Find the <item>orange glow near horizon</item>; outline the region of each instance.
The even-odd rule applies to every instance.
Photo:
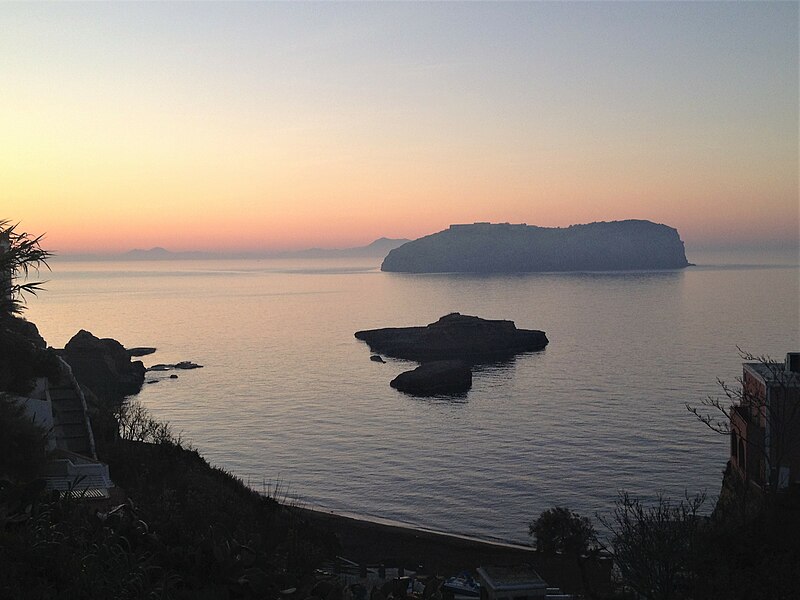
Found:
[[[314,219],[302,215],[284,216],[279,220],[224,220],[208,222],[202,219],[184,217],[177,220],[160,217],[132,222],[111,219],[102,215],[94,219],[73,218],[59,223],[52,219],[24,219],[19,228],[34,234],[45,233],[45,246],[62,254],[123,252],[135,248],[145,249],[159,246],[174,251],[196,250],[225,252],[294,250],[314,247],[342,248],[366,245],[380,237],[415,239],[445,229],[452,223],[469,223],[478,221],[524,223],[547,227],[565,227],[572,224],[604,220],[646,219],[676,227],[687,246],[718,247],[759,245],[797,247],[796,225],[790,220],[772,223],[753,223],[742,229],[740,219],[748,217],[735,212],[725,215],[711,215],[709,221],[702,223],[694,222],[682,227],[678,215],[666,213],[661,217],[634,211],[609,214],[607,207],[591,208],[565,216],[544,205],[539,211],[504,211],[501,217],[497,212],[474,210],[461,212],[462,218],[449,218],[442,209],[429,211],[424,221],[414,215],[399,215],[391,219],[392,227],[386,227],[383,220],[365,218],[344,221],[339,215],[320,214]]]
[[[631,5],[551,3],[420,5],[203,4],[121,5],[0,6],[9,23],[0,45],[13,84],[0,91],[0,218],[21,221],[24,231],[47,234],[47,245],[62,253],[113,252],[160,246],[173,250],[241,251],[359,246],[381,237],[418,238],[459,222],[519,222],[547,226],[636,218],[673,225],[689,245],[799,244],[797,6],[790,4]]]

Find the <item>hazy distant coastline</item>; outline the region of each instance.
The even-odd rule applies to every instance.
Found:
[[[156,247],[149,249],[133,249],[129,251],[120,253],[73,253],[58,254],[58,259],[68,261],[149,261],[172,260],[201,260],[224,259],[297,258],[325,259],[340,258],[371,258],[382,259],[393,249],[407,243],[409,239],[394,239],[382,237],[365,246],[337,249],[315,248],[293,251],[272,251],[223,252],[201,251],[171,251],[162,247]]]
[[[126,252],[108,253],[56,253],[54,260],[68,262],[81,262],[207,260],[310,259],[326,259],[356,258],[375,259],[377,263],[385,258],[389,252],[413,240],[382,237],[365,246],[338,249],[314,248],[292,251],[172,251],[162,247],[146,249],[134,249]],[[771,266],[782,265],[792,267],[800,264],[800,249],[796,246],[766,241],[758,244],[706,245],[693,243],[689,248],[691,262],[701,267],[711,265],[750,266],[754,265]]]

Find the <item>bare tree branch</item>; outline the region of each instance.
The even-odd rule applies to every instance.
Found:
[[[744,375],[736,378],[736,385],[730,385],[718,378],[717,383],[721,391],[721,396],[708,396],[698,405],[685,404],[686,408],[702,423],[717,434],[726,435],[739,434],[732,425],[736,417],[747,424],[747,428],[753,435],[737,436],[737,440],[743,441],[750,452],[757,454],[765,466],[764,481],[773,492],[778,489],[781,466],[785,466],[786,460],[800,448],[800,399],[796,390],[800,383],[798,375],[786,369],[783,361],[775,361],[767,355],[756,355],[737,346],[738,354],[745,364],[750,364],[749,385]],[[758,374],[758,381],[763,380],[764,391],[753,389],[753,370]]]

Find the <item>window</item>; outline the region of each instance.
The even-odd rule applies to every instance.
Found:
[[[746,473],[746,458],[744,441],[741,439],[739,439],[738,444],[738,463],[740,468]]]

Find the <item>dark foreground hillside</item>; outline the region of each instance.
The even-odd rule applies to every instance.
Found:
[[[326,514],[282,504],[276,498],[256,492],[225,471],[212,467],[132,398],[120,403],[87,392],[99,459],[108,464],[115,486],[110,498],[99,500],[52,495],[41,480],[49,459],[44,443],[47,435],[10,399],[30,392],[33,377],[57,377],[60,363],[30,323],[0,321],[0,500],[0,599],[201,598],[264,598],[290,600],[344,600],[344,581],[318,570],[340,554],[362,563],[393,565],[449,576],[462,569],[497,563],[530,563],[554,586],[592,598],[715,599],[795,599],[800,595],[800,489],[772,497],[755,494],[728,470],[716,510],[710,519],[668,504],[638,510],[638,500],[629,506],[625,521],[610,519],[612,530],[605,535],[606,550],[616,563],[621,579],[612,587],[610,562],[593,550],[579,554],[539,552]],[[440,588],[424,598],[444,600]],[[377,594],[373,600],[389,600]]]
[[[42,478],[48,468],[49,453],[45,451],[46,432],[31,421],[12,397],[27,396],[36,377],[58,378],[60,363],[52,349],[46,349],[34,326],[22,320],[3,318],[0,324],[0,456],[0,598],[269,598],[306,580],[323,559],[335,554],[337,542],[275,499],[255,492],[231,475],[208,464],[197,451],[184,447],[165,424],[154,421],[136,401],[117,399],[85,389],[100,461],[108,464],[114,485],[110,498],[94,500],[47,492]]]

